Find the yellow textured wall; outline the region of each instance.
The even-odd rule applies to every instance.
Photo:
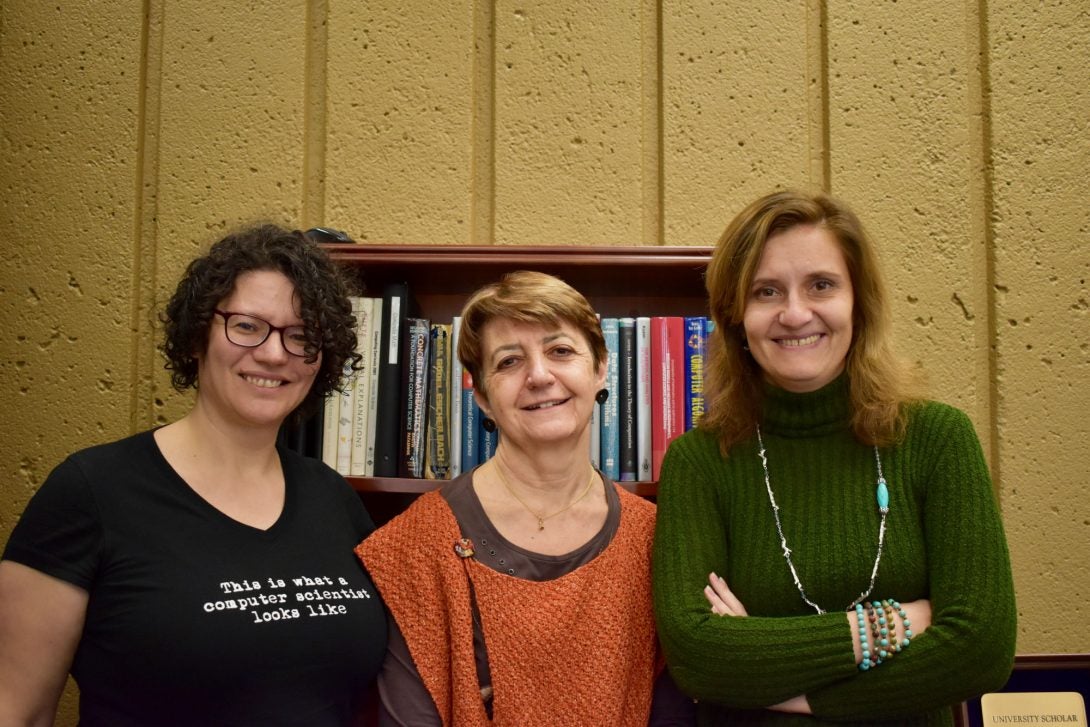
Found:
[[[855,204],[881,246],[893,291],[900,350],[927,368],[935,396],[964,408],[975,422],[997,479],[1016,569],[1022,652],[1090,652],[1085,628],[1090,507],[1081,495],[1089,480],[1090,208],[1084,200],[1090,156],[1086,68],[1090,60],[1090,14],[1082,0],[1022,3],[777,0],[751,2],[421,2],[147,0],[143,3],[7,0],[0,5],[0,231],[6,262],[0,269],[0,393],[7,405],[0,423],[0,540],[5,538],[35,487],[66,452],[174,418],[187,400],[171,391],[155,350],[154,314],[187,259],[229,227],[262,218],[298,226],[326,223],[370,242],[480,244],[711,244],[739,206],[773,186],[818,185]]]

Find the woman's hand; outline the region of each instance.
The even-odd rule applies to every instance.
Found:
[[[712,572],[709,576],[709,585],[705,586],[704,593],[710,604],[712,612],[721,616],[733,616],[744,617],[748,615],[744,606],[732,592],[723,578]],[[787,713],[812,714],[806,695],[799,695],[783,702],[767,707],[768,710]]]
[[[910,622],[909,628],[913,631],[913,637],[916,637],[923,633],[931,624],[932,611],[930,601],[926,599],[922,599],[914,601],[900,604]],[[902,623],[902,629],[899,636],[904,639],[904,629]]]
[[[709,585],[704,587],[704,594],[711,606],[712,613],[722,616],[748,616],[744,606],[735,596],[729,588],[725,580],[712,572],[709,576]]]
[[[799,695],[783,702],[766,708],[771,711],[775,711],[787,713],[805,714],[810,715],[812,711],[808,702],[806,695]]]

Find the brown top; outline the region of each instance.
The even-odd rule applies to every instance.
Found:
[[[523,567],[513,556],[518,549],[502,540],[477,545],[475,558],[459,559],[453,544],[463,535],[450,507],[441,495],[430,492],[358,548],[404,634],[414,662],[444,724],[486,724],[487,718],[480,695],[473,641],[472,582],[484,632],[488,634],[488,655],[495,688],[494,723],[543,724],[647,724],[655,662],[655,638],[650,602],[650,547],[654,523],[654,505],[610,486],[619,504],[619,525],[603,549],[597,536],[579,550],[588,560],[560,577],[537,581],[495,570],[486,559],[504,560],[509,570]],[[473,489],[463,482],[457,485],[471,493]],[[461,499],[456,486],[453,501]],[[531,554],[535,559],[554,557]]]

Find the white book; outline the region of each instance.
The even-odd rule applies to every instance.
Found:
[[[651,393],[651,330],[650,317],[637,317],[636,322],[636,362],[637,366],[636,389],[636,427],[637,481],[652,481],[652,416]]]
[[[338,440],[338,424],[340,400],[339,392],[334,391],[328,395],[323,402],[322,454],[320,459],[331,468],[336,469]]]
[[[449,428],[450,438],[450,478],[453,479],[461,474],[462,444],[461,438],[462,432],[462,382],[463,367],[457,355],[462,319],[459,315],[452,318],[451,329],[451,359],[449,368],[451,380],[449,388],[450,394],[450,424]]]
[[[357,353],[361,354],[360,367],[356,372],[355,383],[350,473],[353,476],[364,476],[366,471],[366,460],[369,392],[371,383],[370,371],[372,346],[371,329],[374,324],[372,298],[363,297],[353,302],[356,313]]]
[[[352,436],[354,417],[354,404],[356,375],[351,366],[351,361],[346,361],[344,369],[344,389],[341,393],[339,399],[337,430],[337,452],[336,471],[343,476],[350,475],[351,466]],[[358,318],[359,304],[359,297],[354,295],[351,299],[353,316]]]
[[[362,476],[370,477],[374,475],[376,428],[379,368],[381,359],[381,327],[383,303],[382,298],[371,298],[372,312],[371,319],[372,323],[369,334],[370,340],[370,361],[368,365],[368,375],[369,379],[366,417],[367,427],[365,438],[365,468]]]

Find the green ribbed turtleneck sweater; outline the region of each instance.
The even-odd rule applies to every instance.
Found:
[[[771,482],[791,555],[807,595],[830,613],[819,615],[802,601],[783,557],[757,451],[756,436],[735,446],[724,459],[713,436],[696,429],[672,443],[661,470],[654,558],[654,598],[659,634],[671,672],[681,689],[701,701],[701,724],[846,724],[872,724],[884,718],[906,725],[952,724],[948,706],[1003,685],[1011,669],[1015,647],[1016,615],[1009,557],[997,504],[979,442],[965,414],[935,401],[911,405],[905,440],[879,453],[891,496],[886,538],[872,599],[931,600],[933,623],[900,655],[865,673],[856,667],[845,608],[867,587],[876,552],[879,524],[875,495],[877,473],[874,449],[857,443],[848,428],[848,379],[845,375],[818,391],[799,395],[766,386],[762,430]],[[723,577],[750,614],[746,617],[713,616],[702,591],[712,570]],[[802,718],[759,709],[806,693],[815,718]]]

